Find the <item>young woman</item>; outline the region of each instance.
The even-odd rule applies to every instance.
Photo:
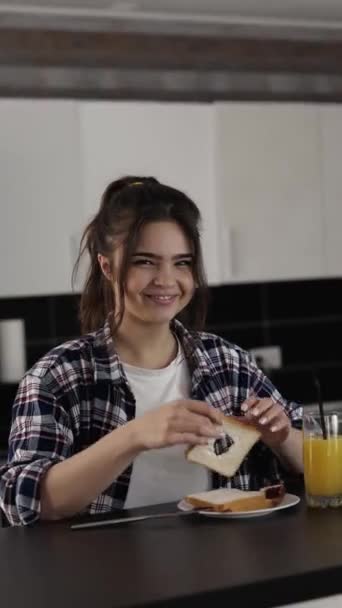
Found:
[[[28,524],[40,519],[52,520],[72,516],[80,512],[99,513],[118,507],[131,507],[177,500],[186,494],[221,486],[254,489],[279,481],[283,466],[299,473],[302,469],[301,432],[294,427],[300,423],[300,413],[293,404],[285,401],[245,351],[214,335],[201,332],[206,313],[206,290],[199,235],[200,216],[197,207],[186,195],[151,178],[127,177],[110,184],[104,193],[99,211],[84,232],[80,253],[89,252],[90,268],[79,307],[84,335],[52,350],[26,373],[21,383],[14,403],[8,462],[0,472],[0,505],[12,525]],[[204,468],[187,462],[183,454],[187,445],[207,442],[208,438],[217,437],[221,415],[245,415],[262,432],[261,439],[251,451],[234,477],[230,479],[211,474]]]

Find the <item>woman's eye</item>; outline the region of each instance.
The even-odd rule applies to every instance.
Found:
[[[190,260],[182,260],[178,262],[177,261],[177,266],[190,267],[192,266],[192,261]]]
[[[151,260],[145,259],[137,259],[133,261],[134,266],[135,265],[137,265],[142,266],[140,265],[146,266],[151,265],[153,264]]]
[[[139,259],[134,259],[133,261],[133,265],[144,266],[152,266],[156,263],[153,260],[141,258]],[[190,260],[180,260],[175,263],[176,267],[191,267],[192,265],[192,261]]]

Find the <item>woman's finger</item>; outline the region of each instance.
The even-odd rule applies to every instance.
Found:
[[[260,400],[257,396],[253,395],[254,396],[251,396],[242,403],[241,407],[241,411],[246,413],[250,411],[252,409],[251,408],[255,407]]]
[[[208,443],[208,438],[203,437],[198,435],[194,433],[172,433],[169,438],[168,445],[204,445]]]
[[[185,408],[189,411],[206,417],[210,419],[214,423],[218,424],[222,423],[223,413],[211,406],[205,402],[201,401],[189,400],[184,400],[184,404]]]
[[[279,405],[273,404],[273,407],[265,411],[259,418],[258,422],[262,425],[270,425],[274,420],[278,418],[282,418],[287,419],[287,417],[283,410]]]
[[[269,412],[275,405],[275,403],[270,399],[260,399],[257,404],[249,410],[249,413],[252,417],[260,419],[260,417],[261,417],[265,416],[266,412]]]
[[[185,432],[189,432],[208,437],[218,437],[222,429],[221,425],[214,424],[205,416],[193,413],[185,409],[185,410],[179,413],[174,419],[170,421],[170,430],[182,433]]]
[[[273,432],[277,432],[287,428],[290,427],[290,422],[287,416],[285,415],[281,415],[270,421],[270,431]]]

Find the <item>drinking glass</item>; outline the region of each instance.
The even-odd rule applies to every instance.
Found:
[[[312,407],[304,411],[303,418],[304,467],[304,478],[307,504],[311,507],[342,507],[342,408],[331,408],[324,406],[324,426],[318,407]]]

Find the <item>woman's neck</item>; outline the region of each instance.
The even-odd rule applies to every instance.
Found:
[[[176,357],[178,346],[176,338],[171,331],[169,326],[164,326],[140,324],[131,324],[123,321],[114,336],[114,344],[121,360],[125,363],[138,367],[150,369],[161,369],[167,366]]]

